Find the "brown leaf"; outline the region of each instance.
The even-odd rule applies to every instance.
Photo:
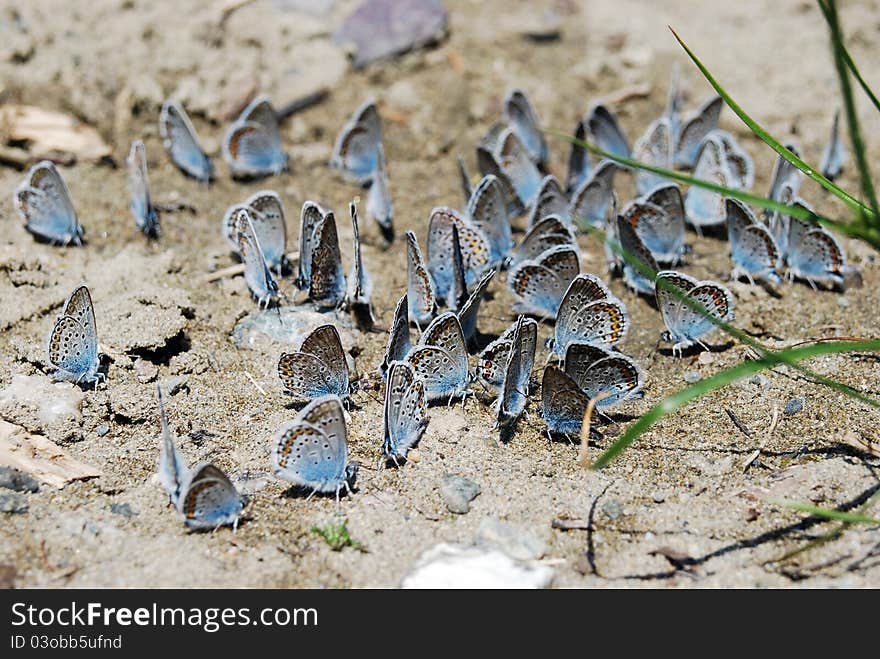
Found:
[[[34,106],[22,105],[5,105],[0,108],[0,127],[7,141],[25,142],[31,155],[36,159],[67,154],[89,161],[98,161],[111,155],[111,150],[96,129],[83,123],[68,115]]]
[[[84,480],[103,476],[102,472],[93,466],[81,462],[71,456],[50,440],[40,435],[31,434],[23,427],[0,419],[0,466],[10,466],[30,474],[42,482],[61,488],[67,483],[76,480]]]

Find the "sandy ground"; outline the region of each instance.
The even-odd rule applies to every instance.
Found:
[[[880,582],[879,528],[852,528],[838,539],[784,562],[776,560],[831,527],[771,503],[782,498],[832,507],[861,503],[878,488],[878,464],[840,443],[847,431],[877,438],[878,413],[782,369],[729,387],[663,420],[604,472],[585,472],[576,465],[577,446],[547,440],[534,395],[528,417],[509,444],[499,443],[485,394],[453,407],[433,407],[418,461],[398,470],[377,468],[381,442],[381,392],[357,393],[349,431],[351,456],[362,464],[356,493],[338,504],[331,498],[298,499],[268,473],[268,437],[296,411],[282,394],[272,368],[283,346],[261,343],[255,350],[237,349],[230,338],[237,320],[256,310],[241,276],[205,285],[206,273],[233,263],[219,228],[225,207],[263,187],[278,190],[287,206],[290,245],[296,246],[300,205],[309,198],[337,210],[345,263],[352,253],[345,206],[358,191],[325,166],[335,134],[353,109],[371,95],[381,103],[398,233],[413,228],[423,240],[429,211],[435,205],[462,206],[454,156],[464,153],[473,167],[473,146],[497,115],[505,91],[515,85],[527,90],[545,124],[569,131],[591,102],[633,85],[650,83],[651,93],[618,106],[622,123],[632,141],[663,108],[671,63],[680,61],[690,109],[710,93],[665,27],[672,24],[748,111],[776,134],[799,141],[806,159],[817,163],[838,94],[821,15],[811,2],[755,0],[735,3],[600,1],[520,2],[449,0],[451,37],[440,46],[354,72],[329,37],[353,3],[258,0],[217,28],[222,3],[107,1],[2,3],[4,99],[69,112],[100,129],[121,164],[133,138],[145,139],[156,201],[184,201],[197,211],[163,214],[161,240],[149,244],[133,229],[123,169],[83,163],[63,169],[89,240],[85,248],[59,249],[34,242],[10,204],[23,172],[0,167],[0,328],[0,388],[25,374],[29,388],[48,384],[44,341],[62,302],[79,281],[90,284],[102,351],[110,357],[108,383],[84,394],[81,410],[50,426],[13,400],[0,406],[2,418],[59,441],[72,455],[103,470],[104,477],[25,495],[28,512],[0,516],[0,564],[15,566],[15,586],[396,587],[420,553],[441,541],[472,543],[480,526],[493,517],[514,525],[520,537],[536,539],[559,587],[877,586]],[[773,347],[829,335],[876,337],[879,271],[873,250],[845,240],[848,256],[863,272],[865,287],[840,293],[786,285],[778,296],[735,282],[737,325]],[[154,382],[184,377],[185,385],[169,401],[169,415],[187,460],[214,460],[252,495],[239,529],[188,534],[156,481],[158,414]],[[218,156],[224,120],[252,87],[284,102],[322,86],[331,88],[328,100],[287,120],[282,129],[293,163],[289,173],[257,183],[234,183]],[[595,456],[638,414],[684,385],[686,371],[709,375],[746,357],[746,349],[715,335],[712,364],[656,349],[663,322],[656,310],[615,281],[610,284],[633,314],[633,328],[621,347],[647,370],[646,398],[623,408],[591,450]],[[208,188],[184,177],[167,161],[155,122],[161,100],[172,93],[190,107],[203,140],[218,158],[219,179]],[[406,282],[405,254],[400,242],[382,252],[375,226],[366,226],[365,259],[376,281],[373,304],[385,324]],[[854,57],[877,88],[879,2],[850,2],[842,11]],[[815,360],[813,369],[878,396],[876,356],[852,355]],[[694,250],[683,270],[698,277],[728,278],[727,243],[689,234]],[[462,474],[483,488],[465,516],[447,512],[438,489],[447,473]],[[767,191],[774,155],[725,110],[720,124],[735,134],[756,161],[758,192]],[[508,292],[497,281],[479,316],[481,332],[498,334],[513,320]],[[360,374],[372,373],[381,360],[386,335],[348,334]],[[310,529],[343,519],[367,551],[333,551]],[[520,36],[549,10],[562,17],[562,40],[538,45]],[[880,120],[860,98],[872,163],[880,162]],[[599,247],[582,236],[583,269],[605,276]],[[842,207],[809,183],[802,193],[823,212],[840,215]],[[589,520],[592,530],[555,531],[550,523],[561,516]],[[551,139],[552,171],[563,176],[567,147]],[[804,397],[804,411],[783,417],[782,408],[794,397]],[[734,426],[725,410],[732,410],[752,432],[750,438]],[[844,188],[857,189],[853,166],[841,177]],[[761,443],[765,450],[747,472],[742,465]],[[772,436],[765,436],[775,408],[782,417]],[[618,176],[622,199],[632,194],[629,180]],[[129,504],[132,516],[111,512],[112,504]],[[686,561],[678,570],[664,553]]]

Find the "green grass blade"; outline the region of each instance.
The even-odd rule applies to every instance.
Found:
[[[873,224],[880,222],[880,211],[868,164],[865,146],[863,141],[848,71],[842,54],[843,44],[842,30],[839,21],[835,0],[825,0],[825,9],[824,14],[828,23],[831,36],[832,50],[840,84],[853,152],[859,173],[862,192],[864,196],[868,201],[873,212]]]
[[[715,79],[699,59],[674,30],[669,27],[676,39],[704,76],[735,114],[761,139],[783,157],[809,177],[814,180],[840,199],[862,217],[870,217],[876,221],[880,218],[873,210],[819,173],[804,161],[782,145],[744,111]]]
[[[880,519],[873,518],[860,513],[852,513],[835,510],[802,503],[782,501],[771,501],[771,503],[826,519],[854,523],[880,524]]]
[[[641,417],[591,465],[591,469],[601,469],[628,447],[644,432],[663,417],[677,410],[692,400],[729,384],[736,380],[777,365],[794,363],[814,357],[831,354],[860,351],[880,351],[880,340],[852,342],[825,342],[776,352],[768,351],[755,361],[745,362],[729,368],[679,391],[663,400]],[[880,402],[868,398],[867,402],[876,407],[880,407]]]
[[[803,220],[817,222],[831,229],[852,237],[860,238],[880,250],[880,227],[866,226],[860,224],[846,223],[823,216],[798,206],[790,206],[775,200],[745,191],[726,187],[685,174],[677,171],[646,164],[632,158],[610,153],[589,142],[574,137],[562,131],[547,129],[545,133],[564,139],[585,149],[600,158],[611,160],[625,166],[654,173],[678,182],[707,189],[761,208],[778,211]]]
[[[859,71],[844,44],[840,44],[840,53],[848,67],[864,92],[878,111],[880,113],[880,102]],[[823,1],[819,0],[818,5],[828,21],[828,9]]]

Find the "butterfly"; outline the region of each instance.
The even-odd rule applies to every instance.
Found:
[[[223,222],[223,234],[227,241],[237,253],[239,248],[236,229],[236,220],[239,210],[246,209],[249,213],[250,218],[267,266],[279,275],[287,265],[286,250],[286,219],[282,201],[274,191],[263,190],[255,193],[241,203],[230,206],[224,215]]]
[[[681,111],[681,106],[682,100],[680,90],[680,67],[678,62],[674,62],[671,68],[670,79],[670,83],[667,95],[667,103],[664,117],[668,119],[671,129],[671,133],[674,137],[678,133],[680,122],[679,116]]]
[[[780,211],[771,211],[768,216],[765,209],[765,216],[767,220],[767,225],[780,251],[783,260],[787,260],[789,249],[789,233],[791,226],[790,216]],[[809,211],[811,210],[808,204],[802,199],[797,197],[793,187],[788,183],[784,183],[779,190],[777,201],[786,204]]]
[[[675,131],[673,138],[674,148],[673,163],[678,168],[690,170],[694,168],[699,156],[702,143],[709,133],[716,129],[723,104],[721,96],[714,96],[706,101],[685,121]]]
[[[568,246],[577,251],[577,247],[574,235],[564,222],[558,216],[552,215],[540,221],[530,228],[519,244],[509,255],[505,262],[505,266],[511,269],[524,262],[536,259],[543,253],[554,247],[561,246]]]
[[[360,107],[343,127],[336,140],[331,159],[331,166],[340,171],[348,178],[365,186],[370,183],[378,167],[381,156],[382,134],[381,120],[375,102],[367,101]]]
[[[574,131],[574,139],[571,143],[566,180],[566,192],[570,194],[582,184],[585,179],[589,176],[592,166],[588,151],[581,145],[586,139],[586,125],[584,120],[579,120]]]
[[[839,135],[839,110],[834,112],[829,141],[823,149],[820,165],[820,170],[825,177],[832,181],[839,177],[842,171],[846,158],[846,151],[843,143]]]
[[[509,288],[516,299],[513,310],[518,313],[530,313],[543,318],[555,318],[563,296],[571,281],[579,274],[580,266],[577,250],[567,245],[561,245],[547,250],[536,258],[523,261],[510,271],[507,281]]]
[[[532,203],[540,185],[542,177],[537,167],[530,158],[527,149],[516,132],[512,129],[506,129],[499,137],[499,142],[495,153],[495,157],[500,167],[511,183],[523,207],[528,207]]]
[[[455,272],[453,266],[455,257],[453,229],[457,230],[464,271],[465,284],[469,286],[474,283],[491,264],[491,254],[489,242],[481,230],[453,209],[444,207],[432,209],[428,224],[427,255],[428,269],[438,298],[449,302],[455,283]]]
[[[719,284],[709,281],[698,281],[687,275],[673,271],[663,271],[657,274],[656,299],[668,331],[662,333],[661,340],[673,343],[673,354],[680,353],[695,343],[705,346],[700,339],[715,328],[715,324],[705,316],[709,314],[724,322],[729,322],[734,318],[733,297],[729,290]],[[700,313],[684,301],[682,296],[703,308],[704,313]],[[678,295],[670,289],[678,290]]]
[[[79,222],[67,187],[58,170],[51,161],[45,160],[33,166],[29,171],[24,181],[16,190],[13,198],[15,207],[26,223],[25,227],[30,233],[54,244],[67,245],[81,245],[85,232]]]
[[[311,488],[310,498],[315,492],[328,493],[334,492],[338,501],[340,491],[344,488],[350,493],[350,485],[356,477],[357,463],[347,463],[347,431],[342,402],[338,396],[328,395],[312,401],[298,413],[295,419],[281,426],[272,440],[271,461],[275,475],[302,488]]]
[[[569,200],[555,176],[549,174],[543,178],[530,212],[528,223],[528,228],[532,228],[536,224],[550,215],[554,215],[567,224],[571,230],[575,229],[571,224],[571,218],[569,212]]]
[[[622,214],[626,221],[631,224],[639,237],[656,261],[664,263],[677,264],[685,250],[685,230],[684,207],[680,190],[676,184],[663,184],[647,195],[632,202],[623,209]]]
[[[243,506],[243,499],[224,472],[212,464],[202,463],[190,470],[175,445],[175,439],[168,424],[161,390],[157,387],[159,394],[162,436],[160,447],[159,470],[159,477],[176,509],[188,528],[199,530],[215,529],[225,525],[231,525],[236,528]]]
[[[421,336],[418,344],[411,349],[407,356],[406,360],[413,368],[417,378],[424,383],[427,401],[430,401],[464,395],[470,382],[466,347],[461,325],[455,313],[445,312],[433,320]]]
[[[238,250],[245,267],[244,275],[247,284],[260,307],[268,307],[278,302],[280,295],[277,284],[267,264],[254,228],[252,214],[245,208],[239,208],[235,214],[236,234],[239,246]]]
[[[630,157],[631,151],[628,140],[619,125],[616,116],[606,105],[600,103],[592,106],[587,115],[586,122],[587,129],[594,143],[602,150],[621,157]]]
[[[575,342],[599,343],[612,345],[618,343],[625,337],[630,325],[630,318],[624,304],[612,294],[602,280],[592,274],[580,274],[572,280],[560,304],[556,319],[555,332],[552,344],[553,354],[560,358],[565,356],[568,345]]]
[[[775,240],[766,226],[758,222],[751,210],[736,199],[726,199],[726,208],[731,256],[734,266],[731,276],[732,280],[744,276],[754,285],[754,277],[776,285],[783,281],[778,271],[781,264],[781,255]]]
[[[654,284],[653,273],[657,272],[659,268],[651,252],[644,243],[631,223],[623,215],[618,215],[616,222],[616,238],[623,252],[622,257],[624,261],[623,268],[624,280],[627,286],[637,293],[644,295],[654,295]]]
[[[127,160],[129,192],[131,197],[130,208],[137,226],[147,237],[156,238],[159,234],[159,213],[151,202],[150,189],[144,143],[137,139],[132,144]]]
[[[653,122],[635,144],[633,151],[633,157],[640,162],[655,167],[667,169],[671,168],[673,159],[672,144],[672,127],[667,117],[662,117]],[[658,186],[667,183],[668,179],[663,175],[639,169],[635,173],[635,183],[638,194],[643,195]]]
[[[437,298],[433,282],[426,265],[415,234],[411,231],[407,231],[408,278],[407,299],[409,320],[420,327],[428,324],[437,313]]]
[[[727,170],[728,178],[728,184],[735,189],[748,190],[754,186],[754,165],[751,158],[730,133],[716,128],[709,135],[718,139],[723,147],[723,162]]]
[[[303,340],[299,351],[291,353],[282,353],[277,365],[277,371],[286,392],[300,399],[313,399],[332,394],[344,399],[348,397],[350,390],[350,379],[348,367],[338,331],[333,325],[327,324],[317,328]]]
[[[387,378],[388,370],[393,362],[404,360],[412,347],[411,338],[409,327],[408,295],[404,295],[397,302],[389,332],[388,344],[380,368],[383,378]]]
[[[534,362],[537,339],[537,322],[520,315],[511,334],[510,346],[500,394],[495,404],[497,422],[502,434],[506,435],[514,430],[517,421],[524,411],[528,401],[529,383]]]
[[[361,251],[361,243],[359,235],[357,212],[355,204],[352,202],[349,207],[352,223],[354,252],[352,272],[348,280],[348,287],[345,304],[354,317],[356,324],[361,331],[372,331],[375,326],[375,319],[371,302],[372,280],[364,266]]]
[[[513,334],[517,326],[518,321],[510,325],[501,335],[486,346],[479,354],[475,371],[475,379],[487,387],[500,393],[503,384],[506,371],[506,366],[509,360]],[[537,324],[533,319],[526,319],[530,322]]]
[[[368,215],[376,222],[385,241],[390,244],[394,238],[394,228],[393,223],[394,209],[388,188],[388,177],[385,163],[384,150],[380,144],[378,154],[377,167],[373,173],[372,180],[367,194],[366,209]]]
[[[471,195],[467,205],[467,215],[470,219],[472,225],[481,231],[488,244],[490,254],[489,259],[490,264],[495,266],[501,263],[513,246],[513,242],[503,188],[498,178],[491,174],[483,177],[476,187]]]
[[[386,458],[398,465],[399,461],[405,459],[409,450],[420,440],[428,424],[427,403],[424,383],[416,377],[415,372],[409,362],[395,361],[390,364],[386,388],[384,406],[384,428],[383,451]]]
[[[783,191],[787,188],[792,198],[797,195],[799,191],[804,178],[803,174],[800,170],[781,155],[778,155],[773,170],[771,187],[768,194],[769,198],[778,201],[783,201]],[[795,156],[799,157],[799,151],[795,145],[791,144],[787,144],[783,146]]]
[[[183,108],[176,101],[169,99],[164,102],[160,111],[159,130],[165,148],[175,165],[186,174],[202,182],[207,183],[214,178],[214,169],[211,160],[205,153],[189,117]]]
[[[313,238],[315,229],[327,215],[333,216],[332,212],[326,210],[316,203],[311,201],[306,201],[301,209],[300,224],[299,259],[298,271],[294,284],[301,290],[308,290],[311,278],[311,260],[313,244]]]
[[[547,429],[550,434],[576,434],[580,432],[587,407],[590,401],[589,396],[585,394],[571,377],[555,365],[548,365],[544,371],[542,382],[542,410]]]
[[[543,133],[540,128],[536,113],[525,93],[518,89],[514,89],[508,93],[504,100],[503,107],[504,120],[515,132],[525,147],[531,160],[539,166],[547,162],[548,154],[548,148]]]
[[[805,280],[815,288],[817,283],[829,284],[842,287],[848,268],[843,250],[837,239],[825,229],[817,224],[805,221],[792,216],[788,218],[787,262],[788,266],[788,275],[790,279],[799,278]]]
[[[600,227],[604,222],[612,200],[614,176],[620,168],[617,164],[609,160],[602,160],[591,172],[587,178],[572,194],[569,206],[568,213],[572,223],[579,228],[584,229],[592,227]]]
[[[311,252],[309,263],[308,297],[316,306],[326,308],[339,306],[344,301],[346,293],[346,281],[341,260],[335,217],[332,212],[326,212],[314,228],[310,242]]]
[[[685,196],[684,207],[687,221],[699,232],[702,227],[722,224],[726,219],[723,196],[719,193],[708,189],[691,185]],[[729,186],[729,171],[725,163],[725,148],[721,140],[714,136],[710,136],[704,141],[694,169],[694,177],[703,180],[725,187]]]
[[[105,378],[104,374],[98,372],[99,360],[97,334],[94,310],[89,290],[84,284],[74,290],[66,301],[61,314],[56,320],[50,333],[48,341],[48,362],[57,369],[54,374],[55,379],[72,381],[78,383],[94,383]]]
[[[266,96],[257,96],[242,112],[225,133],[222,145],[223,156],[235,178],[247,178],[278,174],[286,169],[288,164],[288,157],[283,148],[278,122],[277,113]]]
[[[517,217],[525,211],[526,205],[520,197],[516,187],[510,176],[503,168],[499,158],[493,149],[494,145],[488,145],[483,143],[476,148],[478,168],[482,176],[493,175],[498,179],[504,192],[508,218]],[[466,174],[466,170],[462,169],[462,176],[463,184],[467,181],[469,186],[470,177]],[[463,168],[463,161],[459,160],[459,166]],[[525,170],[532,171],[529,167],[525,166]],[[467,195],[468,202],[471,194]],[[538,172],[536,167],[533,172]]]
[[[644,384],[644,375],[635,360],[621,353],[612,351],[603,346],[589,343],[570,343],[565,355],[565,372],[590,399],[597,399],[595,405],[599,407],[611,407],[625,400],[641,397]]]
[[[485,292],[496,272],[495,270],[490,270],[484,274],[457,313],[462,329],[466,344],[470,347],[474,344],[477,333],[477,320],[479,308]]]

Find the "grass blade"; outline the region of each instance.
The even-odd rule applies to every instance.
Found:
[[[777,365],[794,363],[814,357],[831,354],[862,351],[880,351],[880,340],[855,342],[826,342],[780,351],[768,351],[755,361],[745,362],[729,368],[679,391],[663,400],[641,417],[591,465],[591,469],[601,469],[628,447],[644,432],[663,417],[677,410],[692,400],[729,384],[736,380]],[[880,402],[866,397],[866,402],[876,407],[880,407]]]
[[[811,515],[831,520],[835,520],[852,523],[880,524],[880,519],[873,518],[860,513],[853,513],[847,512],[794,502],[780,501],[770,501],[773,503],[794,510],[811,514]]]
[[[782,145],[744,111],[714,78],[708,70],[675,31],[669,27],[676,39],[704,76],[735,114],[761,139],[783,157],[809,177],[839,198],[861,217],[868,217],[875,221],[880,221],[880,216],[873,210],[819,173],[804,161]]]

